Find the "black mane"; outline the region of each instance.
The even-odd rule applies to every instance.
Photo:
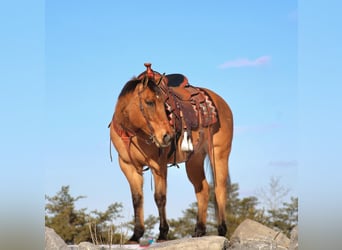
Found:
[[[132,78],[132,79],[125,84],[121,91],[119,95],[119,98],[124,96],[129,93],[133,92],[138,84],[141,83],[142,80],[135,77]],[[159,87],[156,85],[155,81],[154,81],[150,79],[147,84],[147,87],[152,91],[156,93],[159,93],[160,91]]]

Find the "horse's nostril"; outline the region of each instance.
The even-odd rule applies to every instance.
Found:
[[[163,141],[166,145],[167,144],[170,142],[171,138],[172,137],[168,134],[165,134],[163,137]]]

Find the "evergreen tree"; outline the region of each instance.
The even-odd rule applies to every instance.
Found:
[[[298,198],[291,197],[291,201],[288,203],[284,202],[282,207],[278,209],[274,210],[269,210],[268,212],[269,214],[268,219],[265,224],[270,227],[276,230],[281,231],[286,235],[289,237],[294,226],[298,225]]]
[[[263,203],[262,207],[265,212],[265,215],[261,223],[275,230],[283,232],[286,235],[290,237],[290,234],[293,227],[298,224],[298,198],[291,197],[290,202],[288,203],[284,201],[290,190],[281,185],[280,181],[280,177],[271,177],[268,187],[260,189],[258,193]]]
[[[45,196],[47,202],[45,205],[45,224],[46,226],[54,229],[59,236],[68,244],[77,244],[83,241],[95,242],[94,238],[99,240],[109,242],[109,238],[108,231],[110,227],[109,223],[120,216],[122,205],[119,203],[115,203],[109,206],[105,212],[93,211],[88,215],[85,208],[79,209],[80,210],[75,209],[75,202],[86,197],[84,196],[78,196],[75,198],[70,195],[70,186],[62,186],[61,190],[53,197]],[[113,233],[115,236],[115,228]]]
[[[196,225],[197,211],[197,203],[196,202],[192,203],[191,203],[189,208],[184,211],[183,210],[183,215],[182,217],[177,219],[178,220],[172,219],[168,221],[170,228],[168,236],[169,239],[175,239],[187,237],[191,237],[194,233],[195,225]]]
[[[60,191],[54,197],[45,196],[49,203],[45,205],[46,214],[45,217],[45,225],[54,229],[58,235],[60,235],[67,244],[75,244],[75,239],[78,235],[83,234],[84,226],[86,223],[86,218],[85,209],[75,210],[74,203],[80,199],[86,197],[80,196],[73,198],[69,193],[69,186],[63,186]]]
[[[122,217],[119,213],[121,212],[122,207],[122,203],[114,203],[109,206],[105,212],[101,212],[96,210],[92,211],[91,212],[88,220],[90,224],[89,228],[91,229],[93,234],[92,241],[98,244],[107,244],[110,242],[116,242],[120,239],[120,235],[121,234],[117,233],[118,229],[112,222],[112,221]]]
[[[68,244],[77,244],[83,241],[93,242],[97,244],[117,244],[125,242],[128,238],[127,233],[133,229],[133,221],[127,222],[119,226],[112,223],[120,216],[122,207],[121,203],[115,203],[109,206],[105,212],[101,212],[96,210],[86,213],[85,207],[79,210],[75,209],[75,202],[86,197],[82,196],[72,197],[69,193],[70,189],[69,186],[63,186],[59,192],[53,197],[46,196],[47,202],[45,206],[45,225],[54,229],[63,239]],[[235,183],[227,186],[227,202],[226,211],[227,233],[226,237],[230,238],[232,234],[241,222],[248,218],[254,220],[272,228],[281,231],[289,236],[293,227],[298,224],[298,198],[291,197],[291,201],[280,203],[267,203],[268,199],[264,200],[272,209],[258,208],[259,200],[253,196],[239,198],[239,185]],[[183,216],[177,219],[171,219],[168,221],[170,228],[168,238],[173,239],[191,237],[194,233],[195,226],[197,221],[197,203],[193,202],[183,213]],[[217,234],[216,207],[214,189],[215,188],[211,187],[208,207],[207,224],[207,235]],[[159,220],[156,216],[149,215],[145,221],[145,236],[156,238],[154,229]],[[274,190],[286,191],[277,180]],[[284,193],[271,192],[271,195],[275,195],[280,198]],[[123,228],[127,229],[126,235],[123,232]],[[265,198],[268,194],[264,191]]]
[[[226,214],[227,230],[228,228],[226,237],[230,238],[233,233],[238,226],[242,222],[246,219],[251,219],[260,222],[264,221],[264,215],[263,211],[257,208],[258,202],[257,198],[253,196],[246,197],[242,199],[239,198],[239,187],[237,183],[233,183],[227,186],[227,197],[228,195],[227,201]]]

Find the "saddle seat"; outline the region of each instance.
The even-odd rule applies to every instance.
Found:
[[[166,83],[168,87],[172,89],[173,94],[179,99],[183,101],[188,101],[190,100],[192,96],[196,95],[200,92],[195,88],[191,86],[188,82],[188,81],[187,77],[181,74],[169,74],[165,76],[166,78]]]
[[[165,76],[167,79],[167,85],[170,87],[184,87],[188,84],[188,80],[184,75],[180,74],[169,74]]]

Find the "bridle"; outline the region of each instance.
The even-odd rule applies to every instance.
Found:
[[[140,112],[141,112],[145,120],[150,134],[149,135],[148,139],[144,138],[144,136],[138,135],[136,132],[126,128],[119,124],[113,120],[108,126],[109,128],[112,123],[114,129],[124,143],[126,147],[130,160],[133,161],[130,150],[130,146],[132,143],[134,147],[139,150],[141,154],[145,157],[146,162],[148,161],[148,157],[145,154],[140,148],[133,140],[134,136],[135,138],[143,140],[146,144],[150,145],[151,143],[155,143],[156,145],[159,143],[156,139],[155,135],[154,134],[154,130],[148,118],[144,108],[142,99],[141,94],[147,87],[147,86],[149,79],[148,77],[144,77],[141,81],[143,85],[143,89],[138,91],[139,105]],[[110,157],[112,161],[111,150],[111,146],[110,148]]]
[[[158,143],[154,134],[154,130],[148,118],[147,119],[147,115],[143,105],[141,94],[147,87],[147,86],[149,79],[146,75],[142,81],[144,87],[142,90],[138,91],[139,103],[139,108],[144,118],[150,133],[149,136],[149,140],[156,144]]]
[[[136,78],[140,80],[143,87],[142,89],[138,91],[139,104],[139,108],[145,120],[148,130],[147,134],[148,138],[142,135],[136,134],[138,133],[122,126],[122,124],[119,124],[113,120],[108,127],[113,123],[113,127],[116,132],[123,141],[127,149],[130,158],[132,159],[129,148],[132,143],[145,157],[147,160],[147,157],[135,143],[132,139],[135,137],[143,141],[149,145],[153,143],[158,146],[161,144],[158,142],[154,133],[155,132],[148,117],[145,109],[143,103],[143,99],[141,95],[148,87],[149,81],[153,81],[156,85],[161,91],[160,92],[162,95],[167,96],[167,93],[163,87],[163,83],[161,86],[160,83],[164,80],[165,74],[161,74],[152,70],[151,68],[151,64],[145,63],[147,70],[139,75],[139,76]],[[156,81],[155,74],[161,77]]]
[[[167,93],[165,93],[165,89],[163,89],[160,85],[160,84],[163,80],[165,76],[165,72],[164,74],[160,74],[159,72],[156,72],[151,69],[151,63],[144,63],[145,68],[146,66],[146,71],[139,75],[138,78],[139,80],[140,78],[144,88],[138,92],[139,102],[139,107],[142,114],[145,120],[150,133],[149,138],[150,140],[158,146],[160,144],[156,139],[155,135],[154,134],[154,130],[148,118],[145,110],[143,104],[141,94],[147,87],[149,81],[153,81],[161,92],[165,95],[167,95]],[[156,75],[160,76],[158,80],[156,82]]]

